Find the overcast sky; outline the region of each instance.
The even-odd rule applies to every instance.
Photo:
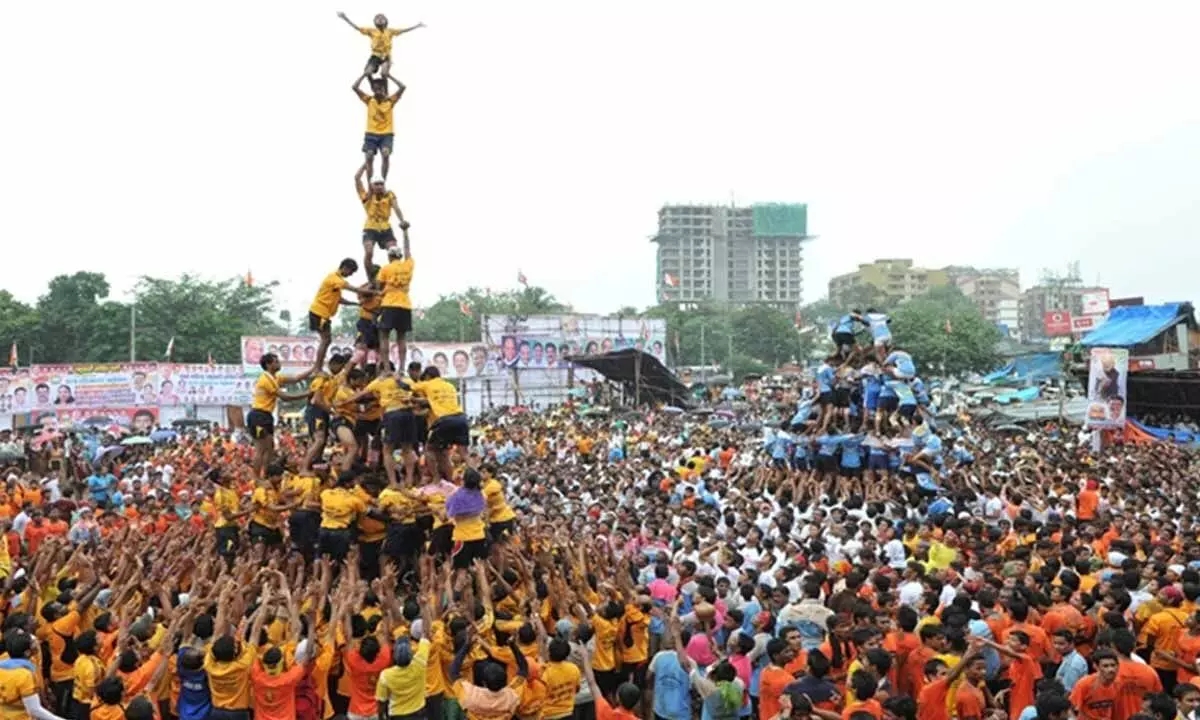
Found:
[[[1200,101],[1196,3],[1016,2],[997,3],[929,2],[589,2],[446,0],[396,3],[9,3],[0,26],[0,88],[6,101],[0,140],[0,230],[8,272],[1,286],[32,302],[54,274],[85,269],[109,274],[121,297],[138,274],[243,275],[280,282],[279,306],[303,312],[321,278],[344,256],[359,256],[362,211],[352,191],[366,113],[349,89],[369,53],[368,41],[335,18],[340,8],[361,25],[382,9],[396,26],[424,21],[429,27],[397,39],[393,72],[410,87],[399,106],[391,182],[413,227],[416,303],[471,285],[513,288],[518,270],[582,312],[653,303],[655,211],[665,202],[808,202],[810,231],[821,236],[806,250],[805,301],[823,296],[829,277],[878,257],[912,257],[920,265],[1018,266],[1027,287],[1042,269],[1080,260],[1085,279],[1154,301],[1194,298],[1200,227]]]

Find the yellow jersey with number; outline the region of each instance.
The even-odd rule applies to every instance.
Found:
[[[452,384],[439,377],[419,382],[412,386],[414,394],[425,398],[429,404],[430,424],[444,417],[463,413],[463,411],[458,401],[457,390]]]
[[[403,259],[393,260],[381,268],[377,277],[377,281],[383,291],[382,302],[382,307],[403,308],[412,309],[412,304],[409,293],[414,272],[415,264],[411,256]]]
[[[366,387],[366,390],[377,394],[379,404],[382,408],[384,413],[403,410],[410,410],[412,406],[411,399],[412,395],[411,391],[400,384],[392,374],[371,381]]]
[[[380,29],[372,26],[358,28],[360,33],[370,38],[372,55],[381,58],[386,59],[390,57],[393,38],[401,34],[401,30],[388,28]]]
[[[279,493],[274,488],[261,486],[256,488],[252,496],[254,511],[252,517],[253,522],[268,528],[279,529],[281,524],[280,512],[270,509],[270,506],[279,505]]]
[[[364,230],[384,231],[390,228],[390,217],[392,213],[392,209],[398,202],[393,192],[389,191],[382,195],[378,195],[367,191],[361,191],[359,195],[364,208],[365,214]]]
[[[349,286],[348,282],[338,271],[334,271],[324,278],[310,307],[310,313],[325,319],[331,319],[336,315],[342,298],[341,291]]]
[[[366,101],[367,111],[367,123],[366,132],[375,135],[393,135],[393,119],[394,101],[389,97],[381,100],[369,95]]]

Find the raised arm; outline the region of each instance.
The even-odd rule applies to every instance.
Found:
[[[352,86],[352,89],[362,102],[367,103],[371,98],[361,90],[361,82],[368,77],[365,73],[360,75]]]
[[[354,180],[357,194],[360,199],[365,197],[367,194],[366,190],[363,184],[363,177],[367,170],[367,164],[362,164],[355,173]],[[361,84],[361,77],[359,81]],[[357,91],[357,85],[355,87]]]
[[[406,28],[402,28],[395,31],[394,30],[394,34],[398,36],[412,31],[418,29],[426,27],[423,22],[418,22],[417,24]]]
[[[406,90],[406,86],[399,80],[389,74],[387,77],[397,86],[396,92],[391,95],[389,99],[393,103],[397,102]]]
[[[336,16],[344,21],[357,32],[362,32],[361,28],[349,19],[347,15],[343,12],[339,11]]]

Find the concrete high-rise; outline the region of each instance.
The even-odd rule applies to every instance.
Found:
[[[667,205],[659,210],[658,232],[651,240],[657,244],[657,285],[659,301],[690,304],[709,300],[737,305],[762,303],[790,313],[800,306],[802,299],[803,243],[807,238],[807,205],[764,204],[747,207],[705,205]]]

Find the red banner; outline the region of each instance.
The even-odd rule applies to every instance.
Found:
[[[1044,329],[1046,337],[1070,336],[1072,331],[1072,316],[1068,311],[1056,310],[1044,312]]]

